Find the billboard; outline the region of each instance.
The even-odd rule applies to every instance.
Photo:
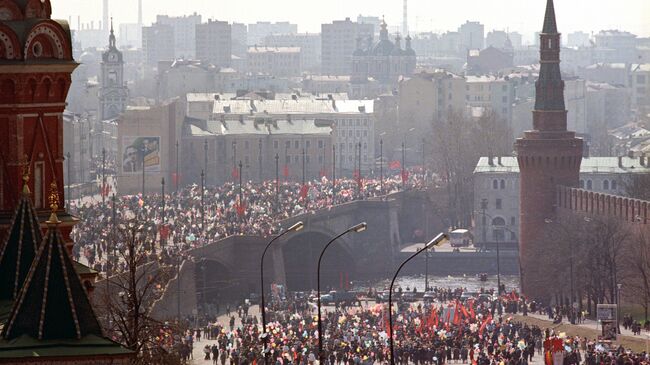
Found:
[[[122,139],[122,174],[142,173],[144,167],[144,172],[161,172],[161,157],[160,136],[148,136],[144,137],[136,136],[124,136]]]

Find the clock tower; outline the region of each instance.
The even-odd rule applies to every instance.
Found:
[[[116,40],[113,29],[112,20],[111,25],[108,50],[102,54],[101,73],[100,108],[100,120],[105,120],[115,118],[125,110],[128,96],[128,91],[124,81],[123,74],[124,64],[122,52],[117,49],[116,44]]]

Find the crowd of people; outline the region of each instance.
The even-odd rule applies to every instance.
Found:
[[[104,272],[111,263],[107,256],[122,249],[123,243],[113,239],[113,213],[117,224],[136,217],[143,226],[146,233],[145,244],[152,257],[163,263],[171,263],[181,252],[234,235],[266,236],[279,232],[281,220],[304,213],[325,209],[357,199],[365,199],[382,196],[401,190],[405,186],[409,189],[422,189],[429,174],[411,174],[404,185],[399,175],[384,178],[383,182],[378,179],[337,179],[336,184],[325,178],[307,183],[283,182],[277,187],[275,181],[266,181],[262,183],[245,182],[240,187],[238,183],[229,182],[219,186],[202,189],[195,184],[165,195],[163,212],[163,196],[159,194],[125,196],[116,198],[114,212],[111,199],[106,199],[105,205],[98,201],[71,205],[70,212],[80,218],[80,223],[76,225],[72,234],[75,242],[74,251],[77,260],[84,259],[93,270]]]
[[[612,347],[581,337],[573,337],[514,321],[509,313],[518,311],[529,304],[515,293],[488,300],[472,299],[463,302],[458,299],[460,290],[434,289],[438,295],[431,303],[402,303],[394,316],[392,329],[395,341],[395,364],[438,365],[456,363],[480,365],[527,365],[537,356],[539,362],[558,365],[556,354],[561,352],[561,365],[599,365],[603,364],[630,365],[650,364],[650,359],[646,353],[634,353],[621,347]],[[335,365],[347,364],[356,365],[387,364],[390,357],[389,344],[390,328],[387,321],[387,306],[382,304],[354,307],[327,307],[323,317],[323,354],[319,354],[318,346],[319,338],[315,305],[304,296],[293,297],[282,300],[272,300],[267,309],[266,352],[258,318],[241,311],[236,312],[242,324],[234,327],[235,317],[231,316],[229,325],[216,321],[206,324],[197,334],[211,341],[203,346],[203,360],[222,365],[239,365],[262,364],[266,354],[268,363],[279,365],[296,364],[313,365],[320,359],[324,364]]]

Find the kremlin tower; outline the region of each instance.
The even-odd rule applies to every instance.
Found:
[[[540,35],[540,67],[539,78],[536,84],[536,100],[533,112],[533,129],[525,132],[524,137],[517,139],[515,146],[520,172],[520,245],[521,283],[523,293],[534,299],[549,299],[552,283],[548,282],[548,271],[553,269],[552,254],[544,242],[545,221],[555,216],[556,191],[558,186],[578,186],[583,147],[582,139],[576,138],[575,133],[567,130],[567,112],[564,101],[564,83],[561,77],[560,66],[560,34],[557,29],[553,0],[547,0],[543,29]]]

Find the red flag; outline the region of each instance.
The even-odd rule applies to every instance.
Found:
[[[246,208],[246,204],[243,202],[240,202],[236,203],[236,208],[237,214],[241,217],[243,217],[245,214]]]
[[[492,320],[492,316],[490,315],[488,315],[488,316],[483,322],[479,330],[479,333],[481,336],[486,327],[488,323]]]
[[[235,179],[239,177],[239,171],[235,166],[232,170],[231,174],[234,179],[235,177]]]
[[[400,161],[391,161],[389,164],[389,169],[393,170],[397,170],[401,168],[401,164]]]
[[[303,185],[301,188],[300,192],[300,196],[302,199],[306,199],[308,192],[308,187],[307,185]]]
[[[286,179],[289,175],[289,168],[286,164],[283,168],[283,175]]]
[[[461,306],[458,300],[456,301],[456,305],[454,309],[454,317],[453,321],[454,325],[459,325],[461,322]]]
[[[403,183],[407,181],[409,177],[409,173],[406,169],[402,170],[401,176],[402,180]]]
[[[180,174],[172,173],[172,182],[175,184],[173,185],[178,185],[180,181]]]
[[[460,303],[460,308],[465,319],[466,318],[470,318],[470,315],[465,307],[461,304]]]
[[[474,309],[474,302],[472,299],[469,303],[471,319],[475,319],[476,317],[476,315]]]

